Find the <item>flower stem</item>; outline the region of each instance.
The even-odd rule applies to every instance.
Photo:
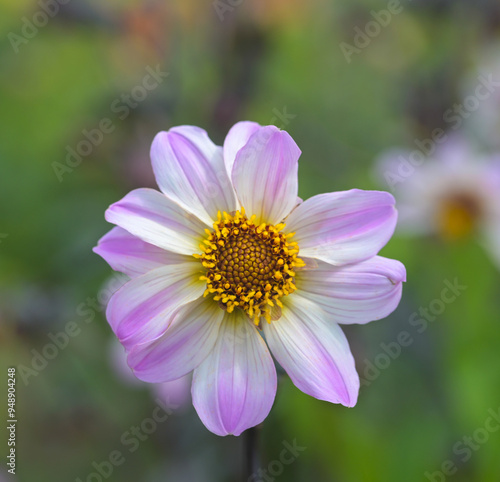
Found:
[[[246,430],[244,434],[244,447],[245,455],[244,453],[245,463],[245,475],[243,481],[254,480],[249,478],[256,473],[260,466],[260,459],[258,447],[258,442],[260,427],[253,427]]]

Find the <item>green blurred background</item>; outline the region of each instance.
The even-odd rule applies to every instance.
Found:
[[[149,162],[149,145],[157,132],[182,123],[202,126],[219,145],[231,124],[244,118],[288,130],[302,150],[299,177],[301,197],[350,188],[378,189],[373,163],[380,152],[394,146],[407,146],[443,124],[443,112],[460,99],[463,79],[472,72],[482,52],[500,40],[500,7],[497,0],[401,0],[400,9],[361,50],[346,58],[340,43],[352,44],[357,28],[363,30],[377,12],[394,2],[367,0],[266,0],[168,1],[71,0],[61,1],[0,0],[0,340],[2,421],[6,414],[7,366],[17,367],[17,475],[0,474],[1,479],[33,482],[86,481],[239,481],[242,462],[242,439],[220,438],[206,431],[190,405],[177,410],[132,451],[121,442],[123,434],[150,416],[156,406],[149,387],[124,383],[113,366],[110,345],[113,336],[102,313],[111,268],[90,250],[110,227],[104,220],[105,209],[135,187],[155,186]],[[404,261],[409,274],[399,309],[386,319],[363,326],[349,326],[346,331],[363,380],[358,404],[353,410],[306,397],[283,376],[274,408],[261,430],[262,466],[268,478],[254,480],[368,482],[457,481],[500,481],[500,431],[484,430],[492,411],[500,419],[500,273],[474,239],[446,244],[439,240],[395,236],[381,254]],[[439,299],[447,281],[467,286],[421,334],[410,322],[413,313]],[[77,333],[52,359],[21,375],[20,366],[32,368],[33,358],[51,343],[50,336],[64,331],[70,322]],[[112,127],[81,160],[67,164],[68,149],[73,149],[107,117]],[[124,95],[138,95],[148,68],[168,73],[143,99],[127,106]],[[107,477],[90,475],[117,449],[126,459]],[[304,449],[292,464],[275,465],[285,443],[295,442]],[[1,470],[5,470],[7,447],[6,422],[0,422]],[[410,334],[409,346],[393,348],[402,331]],[[464,449],[468,435],[476,441],[474,448]]]

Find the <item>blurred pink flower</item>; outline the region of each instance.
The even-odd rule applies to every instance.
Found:
[[[465,140],[457,136],[449,136],[441,145],[437,146],[433,155],[419,166],[412,166],[408,161],[413,153],[402,151],[391,151],[383,155],[379,161],[377,169],[382,173],[385,179],[392,182],[399,209],[399,230],[414,235],[437,235],[445,240],[450,241],[472,236],[477,236],[482,244],[490,251],[494,259],[500,263],[500,154],[487,156],[478,155]]]
[[[138,378],[153,383],[172,381],[193,372],[192,395],[195,408],[206,427],[217,435],[238,434],[266,419],[275,398],[277,378],[270,350],[300,390],[318,399],[355,406],[360,383],[350,349],[339,323],[364,323],[387,316],[398,306],[406,274],[403,264],[376,255],[393,234],[397,217],[392,195],[383,192],[355,190],[318,195],[304,202],[297,197],[299,148],[285,131],[249,122],[239,122],[229,132],[222,148],[213,144],[204,130],[191,126],[176,127],[155,137],[151,151],[153,169],[162,193],[149,189],[135,189],[106,211],[106,220],[118,225],[105,235],[94,250],[115,269],[133,278],[111,298],[106,312],[109,323],[128,354],[128,363]]]
[[[153,393],[153,398],[159,398],[169,407],[176,410],[182,410],[190,401],[191,373],[178,379],[167,382],[155,384],[147,384],[151,389]],[[144,387],[145,383],[138,379],[127,364],[126,353],[122,345],[115,339],[113,339],[110,348],[110,359],[111,365],[117,375],[125,384],[140,388]]]

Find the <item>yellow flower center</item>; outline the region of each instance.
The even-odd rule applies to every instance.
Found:
[[[471,234],[476,227],[481,216],[482,211],[479,200],[474,196],[467,193],[455,195],[443,200],[438,212],[438,220],[439,232],[444,239],[451,240],[461,239]]]
[[[281,232],[285,224],[272,225],[264,223],[255,224],[255,215],[248,219],[243,208],[233,214],[218,212],[218,219],[213,226],[213,231],[206,229],[207,237],[200,246],[203,255],[193,255],[200,259],[206,271],[206,275],[199,278],[207,282],[206,296],[213,294],[214,300],[219,302],[221,308],[230,313],[236,308],[242,308],[254,321],[258,326],[261,316],[271,323],[271,309],[276,306],[283,307],[280,298],[297,290],[294,281],[295,274],[294,269],[306,265],[298,256],[299,249],[297,243],[289,241],[295,233],[284,234]]]

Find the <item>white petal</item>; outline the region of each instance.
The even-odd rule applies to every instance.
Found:
[[[229,177],[231,177],[232,170],[238,151],[245,145],[252,134],[258,130],[261,126],[255,122],[243,121],[235,124],[229,131],[225,139],[223,147],[224,159]]]
[[[197,218],[189,213],[157,191],[150,189],[138,189],[129,193],[121,200],[110,206],[106,212],[106,221],[117,225],[146,242],[175,253],[189,255],[201,252],[199,246],[204,236],[205,225]]]
[[[203,295],[206,285],[204,281],[199,280],[201,263],[197,262],[180,264],[161,267],[131,280],[112,296],[109,302],[106,313],[107,319],[113,330],[124,346],[129,349],[134,345],[154,340],[166,331],[176,310],[185,304],[195,300]]]
[[[338,267],[318,260],[316,269],[298,271],[295,280],[297,290],[294,295],[306,298],[319,305],[337,323],[365,323],[385,317],[395,310],[401,298],[402,288],[402,282],[406,280],[406,272],[404,266],[398,261],[376,256],[362,262]]]
[[[276,394],[277,379],[274,364],[264,341],[255,327],[238,308],[230,315],[226,316],[221,327],[216,345],[211,353],[194,372],[192,391],[193,403],[201,419],[207,428],[218,435],[240,435],[243,431],[260,423],[266,418],[272,406]]]
[[[115,271],[119,271],[124,273],[131,278],[144,274],[149,271],[168,264],[177,264],[192,261],[192,257],[170,252],[143,241],[139,238],[119,227],[115,227],[99,240],[98,245],[92,250],[103,258]]]
[[[160,132],[154,139],[151,150],[151,156],[153,168],[159,187],[165,195],[198,217],[211,227],[217,216],[218,210],[229,212],[236,210],[236,197],[224,163],[222,147],[216,146],[209,138],[205,130],[192,126],[180,126],[171,129],[167,132]]]
[[[276,359],[289,375],[295,385],[305,393],[318,399],[341,404],[351,407],[356,404],[359,388],[359,379],[348,343],[340,327],[331,320],[326,320],[329,316],[310,301],[292,294],[286,299],[281,318],[268,324],[264,323],[263,328],[267,342],[272,353]]]
[[[232,180],[240,202],[249,216],[256,214],[257,223],[264,222],[277,225],[295,207],[297,200],[298,182],[297,178],[298,168],[298,159],[301,152],[289,134],[272,126],[262,127],[252,134],[247,143],[238,151],[232,172]]]
[[[220,325],[225,313],[213,299],[201,298],[182,307],[177,313],[165,333],[152,342],[134,346],[128,357],[128,363],[138,378],[147,382],[157,383],[175,380],[191,372],[206,358],[215,345]]]
[[[394,207],[395,202],[393,196],[386,192],[354,190],[323,194],[312,197],[296,207],[286,219],[286,232],[296,232],[293,240],[297,242],[300,249],[300,256],[316,258],[335,265],[340,265],[358,262],[375,256],[378,252],[388,241],[393,234],[397,219],[397,212]]]

